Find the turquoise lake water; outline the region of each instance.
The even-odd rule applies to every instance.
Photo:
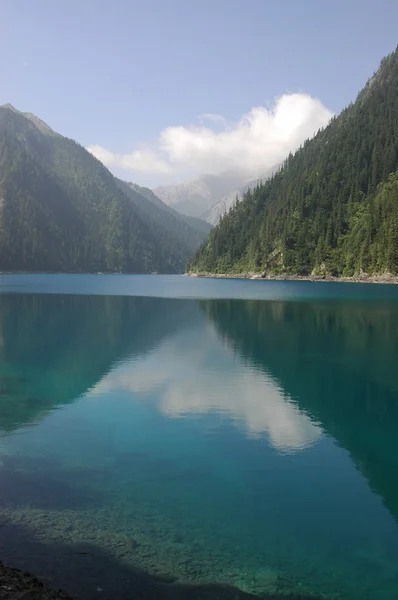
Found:
[[[397,600],[398,587],[398,286],[323,283],[198,279],[174,276],[0,275],[0,558],[44,577],[85,598],[127,598],[132,574],[143,573],[160,581],[228,583],[250,593],[315,594],[343,600]],[[111,580],[120,588],[118,595],[108,587]]]

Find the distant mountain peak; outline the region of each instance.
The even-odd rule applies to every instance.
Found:
[[[162,186],[155,188],[154,192],[164,202],[182,214],[199,218],[213,225],[217,223],[224,213],[228,211],[235,201],[236,197],[240,198],[251,187],[255,187],[260,180],[266,180],[279,166],[275,165],[274,167],[262,173],[255,179],[246,174],[232,173],[226,173],[218,175],[203,175],[193,180],[187,180],[179,184]]]
[[[51,129],[51,127],[38,117],[32,113],[28,112],[22,112],[17,109],[11,104],[7,103],[8,104],[0,105],[0,109],[6,109],[11,111],[16,114],[21,116],[27,119],[35,125],[39,129],[41,133],[45,134],[54,135],[59,135]]]
[[[18,113],[19,112],[12,104],[8,103],[5,104],[0,106],[0,108],[3,108],[11,110]]]
[[[178,211],[186,215],[205,219],[215,204],[231,192],[240,188],[246,183],[248,177],[234,173],[227,173],[220,175],[204,175],[192,180],[188,180],[178,184],[161,186],[154,189],[154,193],[164,202]]]

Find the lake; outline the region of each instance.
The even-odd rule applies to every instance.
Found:
[[[149,597],[155,588],[177,598],[176,584],[228,583],[250,594],[316,594],[343,600],[397,600],[398,584],[398,286],[385,285],[202,279],[172,276],[76,275],[0,275],[0,558],[14,566],[30,570],[81,598],[128,598],[134,588],[137,598]]]

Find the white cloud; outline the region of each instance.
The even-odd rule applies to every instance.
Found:
[[[151,173],[155,175],[177,174],[189,171],[198,173],[219,175],[228,172],[242,172],[242,174],[257,175],[283,161],[290,151],[297,149],[302,142],[313,135],[320,128],[326,125],[333,115],[319,100],[305,94],[295,93],[279,96],[271,108],[260,106],[254,107],[236,123],[227,122],[221,115],[205,114],[199,117],[200,126],[174,126],[164,129],[153,148],[137,149],[128,154],[117,154],[99,145],[90,146],[88,150],[110,168],[115,167],[123,168],[133,172]],[[209,126],[204,125],[205,121],[210,122]]]
[[[162,132],[160,139],[160,147],[168,155],[171,162],[188,166],[204,173],[219,174],[228,171],[238,171],[255,174],[268,169],[283,160],[290,150],[296,149],[300,144],[328,122],[332,115],[319,101],[303,94],[293,94],[280,97],[270,111],[264,107],[254,107],[234,126],[226,127],[224,131],[217,133],[206,127],[171,127]]]
[[[207,120],[208,121],[219,124],[226,128],[230,127],[226,119],[222,116],[217,114],[209,113],[205,113],[199,116],[199,121],[202,122]]]
[[[150,150],[137,150],[129,154],[123,155],[121,158],[120,166],[133,172],[140,172],[158,174],[169,174],[174,171],[173,167]]]
[[[100,161],[107,166],[111,168],[112,167],[117,166],[122,156],[113,153],[105,148],[99,145],[92,145],[86,149],[92,154]]]
[[[171,174],[174,170],[170,165],[150,150],[137,150],[128,154],[116,154],[105,148],[99,145],[92,145],[86,149],[105,165],[110,168],[117,167],[134,172],[150,173],[160,175]]]

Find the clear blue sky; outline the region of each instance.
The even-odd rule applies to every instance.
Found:
[[[327,108],[337,113],[352,100],[385,55],[393,50],[398,42],[398,0],[288,0],[282,1],[252,0],[2,0],[0,7],[0,55],[1,77],[0,104],[10,102],[20,110],[34,112],[59,132],[75,139],[84,145],[99,144],[116,152],[131,152],[136,143],[154,141],[165,127],[191,124],[201,113],[216,113],[233,122],[256,105],[272,102],[274,97],[287,92],[304,92],[320,99]]]

